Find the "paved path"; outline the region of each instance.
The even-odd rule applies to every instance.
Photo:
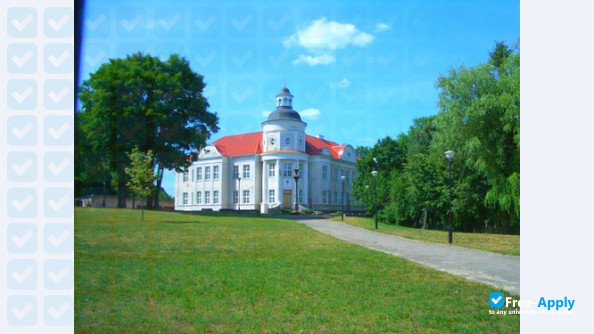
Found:
[[[504,255],[445,244],[439,244],[407,239],[397,236],[368,230],[346,224],[325,219],[298,219],[297,221],[321,232],[352,243],[407,259],[429,267],[474,281],[487,284],[492,286],[515,294],[520,295],[520,256]]]

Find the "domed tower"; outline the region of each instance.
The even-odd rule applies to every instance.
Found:
[[[292,108],[292,104],[293,96],[284,85],[279,94],[276,95],[276,109],[270,113],[266,121],[262,123],[263,139],[263,143],[264,152],[269,152],[283,150],[289,150],[305,152],[305,129],[307,124],[301,120],[299,113]]]

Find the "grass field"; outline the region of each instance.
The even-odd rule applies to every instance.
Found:
[[[479,233],[475,233],[453,232],[453,245],[482,250],[509,255],[520,255],[520,235],[514,235],[489,234]],[[430,242],[439,243],[448,243],[448,231],[429,230],[379,223],[377,231],[389,234],[397,235],[405,238]],[[356,226],[375,231],[375,224],[373,218],[353,217],[344,216],[344,222]],[[336,221],[341,221],[341,216],[333,217],[330,219]]]
[[[489,315],[488,297],[493,288],[430,269],[405,260],[350,244],[317,232],[293,221],[269,218],[184,214],[146,211],[144,224],[140,222],[140,212],[129,210],[77,208],[75,212],[75,332],[264,332],[326,332],[519,332],[520,317]]]

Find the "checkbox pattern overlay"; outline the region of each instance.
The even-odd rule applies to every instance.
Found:
[[[74,239],[73,216],[74,118],[74,14],[73,1],[40,0],[36,1],[0,1],[1,24],[0,35],[1,50],[6,53],[0,58],[2,71],[0,78],[0,119],[2,129],[0,143],[0,176],[3,188],[0,192],[0,290],[0,333],[24,332],[31,333],[64,333],[73,332],[74,307],[73,296],[74,265],[73,252]]]

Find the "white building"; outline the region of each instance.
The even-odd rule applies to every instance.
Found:
[[[344,207],[351,210],[352,192],[351,182],[355,179],[357,155],[351,145],[341,145],[325,139],[320,135],[314,137],[305,133],[307,124],[301,120],[299,113],[292,109],[293,94],[285,86],[276,97],[276,108],[262,124],[262,131],[223,137],[201,149],[198,153],[198,158],[185,172],[176,174],[175,210],[194,211],[208,209],[217,211],[223,209],[258,210],[263,213],[280,208],[291,209],[295,207],[296,187],[294,177],[296,167],[300,177],[298,183],[299,204],[309,209],[331,211],[341,210],[344,192]]]

